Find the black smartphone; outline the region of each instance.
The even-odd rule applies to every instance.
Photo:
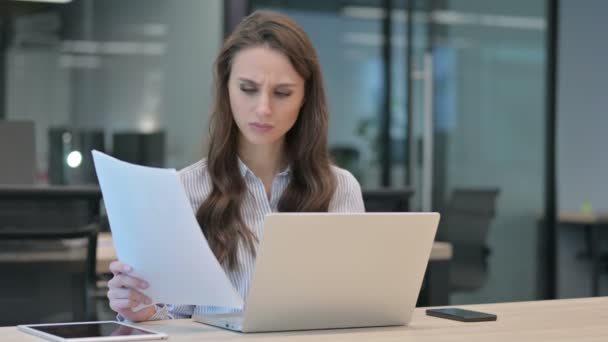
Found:
[[[427,315],[432,316],[466,322],[497,321],[497,316],[493,314],[481,312],[462,309],[456,308],[443,308],[441,309],[427,309],[426,312]]]

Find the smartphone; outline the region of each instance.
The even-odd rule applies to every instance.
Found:
[[[432,316],[466,322],[497,321],[497,316],[493,314],[481,312],[462,309],[456,308],[443,308],[441,309],[427,309],[426,312],[427,315]]]

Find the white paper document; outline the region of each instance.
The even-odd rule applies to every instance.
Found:
[[[113,240],[119,260],[132,266],[135,274],[150,282],[150,287],[142,291],[156,303],[204,305],[237,308],[243,308],[243,300],[233,286],[211,250],[196,220],[192,206],[189,201],[176,170],[147,167],[127,163],[93,150],[94,162],[111,228]]]

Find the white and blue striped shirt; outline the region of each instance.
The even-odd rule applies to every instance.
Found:
[[[269,201],[266,191],[262,182],[244,163],[239,160],[240,173],[244,178],[247,189],[241,208],[243,221],[254,233],[259,239],[262,235],[264,218],[266,214],[277,211],[278,203],[291,178],[291,172],[289,168],[275,176]],[[365,212],[360,185],[350,172],[340,168],[331,166],[337,180],[335,193],[329,205],[329,212]],[[206,158],[182,170],[178,173],[195,212],[212,191],[212,184],[207,168]],[[224,269],[234,287],[243,298],[247,297],[254,268],[255,258],[241,243],[238,250],[239,267],[235,270]],[[226,313],[228,309],[206,306],[184,305],[168,305],[157,305],[157,312],[149,320],[188,318],[194,313],[198,314],[213,313]]]

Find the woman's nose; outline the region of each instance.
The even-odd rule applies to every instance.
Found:
[[[256,114],[260,116],[266,116],[271,114],[271,110],[270,95],[264,92],[262,93],[261,93],[258,99],[258,103],[256,109]]]

